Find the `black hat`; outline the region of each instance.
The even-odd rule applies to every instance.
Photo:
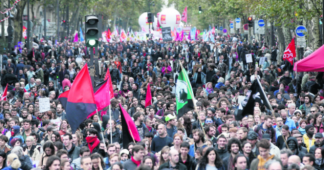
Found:
[[[266,133],[262,135],[262,139],[266,139],[270,140],[271,138],[270,134]]]
[[[315,127],[312,125],[307,125],[305,128],[306,133],[310,128]]]
[[[315,136],[315,138],[323,138],[323,134],[321,133],[316,133]]]
[[[258,134],[256,132],[252,131],[250,131],[247,136],[247,139],[250,140],[256,140],[258,138]]]

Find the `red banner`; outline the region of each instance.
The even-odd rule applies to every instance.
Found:
[[[297,57],[296,56],[295,40],[293,38],[290,43],[284,52],[283,59],[283,60],[287,60],[288,61],[293,65],[293,58]]]

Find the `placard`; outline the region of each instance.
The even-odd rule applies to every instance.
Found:
[[[252,57],[252,55],[250,54],[246,54],[245,58],[246,56],[246,63],[252,63],[253,62]]]
[[[265,58],[267,57],[260,57],[259,64],[261,67],[265,61]]]
[[[39,98],[39,112],[42,113],[50,110],[50,102],[49,98]]]
[[[171,28],[169,27],[164,27],[166,28],[162,28],[162,34],[163,40],[164,42],[168,41],[172,41],[171,30]]]

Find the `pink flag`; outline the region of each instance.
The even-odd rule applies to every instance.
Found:
[[[189,32],[187,40],[190,41],[191,41],[190,32]]]
[[[99,111],[106,107],[110,104],[109,81],[108,81],[100,87],[95,93],[94,95],[95,101],[97,108],[98,112]],[[97,112],[95,111],[91,113],[88,117],[88,118],[92,116]]]
[[[74,42],[78,42],[78,33],[76,33],[74,38]]]
[[[187,8],[186,6],[182,14],[181,20],[185,22],[187,22]]]
[[[183,29],[181,33],[180,41],[183,41],[184,35]]]
[[[152,105],[152,97],[151,93],[150,84],[148,84],[147,89],[146,97],[145,102],[145,108],[148,106]]]
[[[198,31],[197,29],[195,36],[195,40],[198,40]]]
[[[212,32],[212,34],[215,34],[215,27],[213,27]]]

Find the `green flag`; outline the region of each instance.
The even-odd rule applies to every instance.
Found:
[[[194,109],[194,105],[193,101],[194,97],[190,81],[189,80],[188,75],[185,69],[183,68],[182,68],[178,76],[178,77],[176,85],[176,98],[177,114],[179,118],[189,111]]]

